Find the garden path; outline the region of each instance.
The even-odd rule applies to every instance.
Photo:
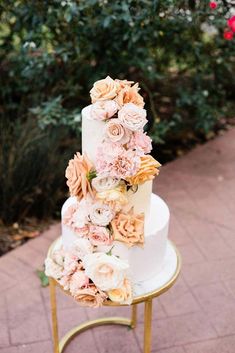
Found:
[[[171,210],[170,237],[177,245],[182,255],[183,261],[182,273],[174,287],[154,302],[153,325],[153,352],[164,353],[234,353],[235,339],[235,129],[233,128],[214,140],[197,147],[186,155],[168,164],[163,168],[154,186],[155,191],[166,200]],[[37,238],[9,253],[0,259],[0,281],[1,285],[0,308],[0,353],[47,353],[52,352],[50,320],[49,289],[41,287],[35,272],[37,268],[41,268],[48,247],[60,232],[60,224],[55,224]],[[82,334],[67,347],[66,353],[103,353],[107,352],[118,353],[137,353],[141,351],[143,328],[143,306],[139,311],[139,321],[135,332],[117,326],[101,327]],[[105,308],[94,310],[81,308],[72,300],[58,292],[58,301],[60,328],[60,335],[84,320],[106,314],[128,314],[130,308]]]

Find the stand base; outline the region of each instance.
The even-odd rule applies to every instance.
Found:
[[[54,353],[62,353],[71,340],[80,333],[88,329],[102,325],[114,324],[127,326],[133,329],[135,328],[137,320],[137,307],[138,303],[144,302],[145,307],[144,312],[144,344],[143,353],[151,353],[151,340],[152,306],[152,300],[166,291],[174,284],[180,272],[181,266],[181,261],[180,256],[176,248],[170,243],[168,243],[168,256],[166,256],[166,260],[162,272],[154,279],[149,282],[142,283],[136,291],[136,295],[133,300],[132,305],[132,315],[130,319],[127,318],[115,317],[102,318],[85,322],[69,331],[59,342],[58,331],[57,311],[56,304],[56,287],[59,286],[67,295],[68,293],[60,287],[57,281],[52,278],[49,278],[52,321],[54,348]],[[106,305],[111,306],[116,303],[107,300]]]
[[[60,340],[59,347],[59,353],[62,353],[69,342],[76,336],[80,333],[81,333],[91,328],[103,325],[107,325],[111,324],[128,326],[129,328],[133,328],[131,320],[126,318],[116,317],[108,317],[106,318],[102,318],[94,320],[88,321],[72,329]]]

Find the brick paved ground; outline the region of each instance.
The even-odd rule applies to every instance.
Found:
[[[175,241],[182,254],[183,260],[183,268],[181,277],[173,288],[154,302],[153,327],[153,352],[164,353],[235,353],[235,347],[235,187],[235,128],[217,139],[197,148],[183,157],[164,167],[155,185],[155,191],[167,201],[171,210],[170,238]],[[1,285],[0,308],[0,353],[45,353],[52,352],[50,326],[49,301],[48,289],[41,288],[35,270],[41,267],[48,247],[53,239],[59,234],[60,224],[53,226],[40,237],[13,251],[0,259],[0,281]],[[84,333],[68,346],[66,353],[77,353],[81,352],[92,353],[137,353],[141,352],[143,328],[143,308],[140,309],[138,326],[134,332],[122,327],[103,327]],[[58,292],[59,318],[61,322],[60,335],[84,320],[104,314],[128,314],[130,308],[89,310],[81,308],[69,298]]]

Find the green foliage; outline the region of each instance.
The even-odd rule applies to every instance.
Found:
[[[49,284],[49,280],[45,273],[45,272],[44,268],[43,270],[37,270],[36,272],[39,279],[42,287],[47,287]]]
[[[89,103],[89,91],[94,81],[106,76],[124,78],[140,82],[149,114],[149,129],[154,141],[160,144],[179,139],[190,131],[196,134],[205,135],[217,126],[221,117],[228,115],[228,108],[234,99],[234,41],[224,41],[223,34],[229,9],[228,1],[220,2],[217,10],[210,10],[207,1],[181,0],[129,0],[121,1],[99,0],[37,0],[33,1],[13,0],[4,1],[0,5],[0,58],[1,62],[0,71],[1,82],[0,89],[1,138],[0,173],[0,216],[6,223],[29,215],[50,216],[63,199],[64,170],[67,157],[80,148],[80,110]]]

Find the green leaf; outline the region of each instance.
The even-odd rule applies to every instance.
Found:
[[[87,173],[87,177],[88,181],[90,181],[97,176],[97,174],[95,170],[91,170]]]
[[[37,269],[36,271],[37,275],[40,280],[42,288],[43,287],[47,287],[49,284],[49,280],[45,273],[45,270],[41,270]]]
[[[112,251],[114,246],[112,246],[110,250],[105,254],[111,256],[112,256]]]

